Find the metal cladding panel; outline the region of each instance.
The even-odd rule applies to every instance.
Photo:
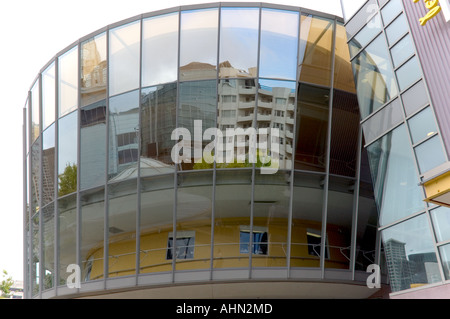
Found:
[[[447,152],[449,155],[450,147],[450,23],[446,23],[442,12],[430,20],[424,26],[420,26],[419,19],[425,16],[428,11],[422,1],[415,3],[411,0],[403,0],[404,7],[416,47],[417,53],[421,63],[431,99],[439,125]]]

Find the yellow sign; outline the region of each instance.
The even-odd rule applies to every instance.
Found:
[[[423,26],[431,19],[437,15],[441,10],[441,7],[437,4],[439,4],[438,0],[424,0],[425,6],[429,11],[428,12],[425,16],[419,19],[420,25]],[[414,4],[415,3],[419,2],[419,0],[413,0]]]

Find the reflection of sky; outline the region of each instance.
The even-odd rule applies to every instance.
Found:
[[[64,117],[59,120],[59,159],[58,164],[59,162],[58,172],[59,174],[63,173],[65,168],[67,164],[72,164],[77,163],[77,113],[75,112]]]
[[[260,79],[259,84],[260,84],[262,89],[269,91],[273,91],[271,90],[276,87],[286,88],[290,88],[292,93],[294,93],[296,88],[296,82],[290,81],[268,80],[270,79]]]

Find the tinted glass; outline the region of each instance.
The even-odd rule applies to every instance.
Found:
[[[188,80],[209,79],[217,77],[217,52],[218,30],[218,9],[208,9],[185,11],[181,13],[180,55],[180,80]]]
[[[405,109],[407,116],[412,114],[419,109],[429,103],[426,90],[423,81],[420,81],[414,85],[402,94],[402,98]]]
[[[419,167],[421,173],[424,173],[438,166],[446,161],[445,156],[443,152],[443,147],[439,136],[434,136],[434,137],[415,147],[415,151]]]
[[[259,8],[222,8],[221,13],[220,46],[219,65],[220,69],[219,74],[221,78],[232,77],[255,77],[256,73],[258,53],[257,54],[258,44]]]
[[[31,259],[32,257],[31,274],[31,292],[33,296],[39,294],[40,280],[41,277],[40,272],[40,239],[39,218],[39,214],[32,218],[32,248],[31,250],[32,254]]]
[[[420,112],[410,119],[408,121],[409,126],[412,140],[413,144],[417,143],[425,138],[437,133],[436,121],[431,108],[429,107],[424,110]]]
[[[78,112],[74,112],[59,119],[58,130],[59,130],[58,141],[58,180],[59,182],[58,195],[63,196],[76,191],[77,189],[77,146],[78,136],[77,132],[78,122]]]
[[[71,264],[77,264],[77,205],[77,196],[75,194],[64,197],[58,201],[58,238],[59,258],[58,262],[59,272],[59,279],[57,283],[62,286],[66,285],[66,281],[71,274],[72,273],[67,271],[67,267]]]
[[[380,19],[380,17],[377,13],[351,40],[349,43],[349,47],[352,57],[354,56],[374,38],[382,29],[382,25]]]
[[[403,9],[401,2],[393,0],[388,2],[389,3],[383,7],[381,11],[381,16],[382,14],[384,24],[387,25],[400,13]]]
[[[43,123],[43,129],[45,129],[51,124],[55,121],[55,67],[53,62],[42,74],[42,101]]]
[[[44,266],[44,272],[45,276],[43,282],[43,290],[49,289],[54,287],[55,283],[55,256],[54,252],[55,244],[55,204],[53,203],[43,208],[43,245],[42,249],[43,255],[43,259],[42,263]]]
[[[107,67],[106,54],[106,34],[104,33],[80,44],[81,46],[81,106],[84,106],[106,98]]]
[[[336,25],[336,39],[335,54],[334,77],[334,88],[340,90],[355,93],[356,95],[355,82],[353,76],[352,68],[350,60],[349,50],[349,46],[347,44],[347,39],[345,27],[339,22]]]
[[[36,140],[40,133],[40,122],[41,124],[40,115],[40,82],[36,81],[31,90],[31,100],[32,104],[31,109],[31,143],[32,143]]]
[[[450,279],[450,245],[445,245],[440,247],[439,246],[439,250],[442,264],[443,264],[445,279],[448,280]]]
[[[63,55],[59,57],[58,71],[59,75],[58,79],[59,99],[59,103],[58,107],[59,111],[59,116],[62,116],[74,110],[78,107],[78,47],[75,47]]]
[[[40,188],[41,176],[41,163],[40,165],[41,157],[42,137],[38,137],[34,144],[32,145],[31,150],[31,206],[31,213],[32,215],[38,211],[41,204],[40,202],[41,196]]]
[[[179,17],[177,12],[171,14],[150,18],[143,20],[142,66],[142,87],[169,82],[176,81],[177,77],[178,49],[178,25]]]
[[[408,58],[412,55],[414,54],[414,48],[411,37],[408,35],[401,40],[392,48],[391,49],[391,53],[393,61],[393,64],[394,68],[397,67]]]
[[[55,174],[56,170],[55,153],[55,125],[53,124],[48,129],[44,131],[43,136],[42,165],[43,165],[42,180],[42,198],[44,206],[51,202],[55,199]]]
[[[137,88],[139,85],[140,49],[140,22],[138,21],[110,30],[109,49],[109,94],[110,96],[131,90]]]
[[[408,23],[404,14],[402,14],[397,18],[385,29],[388,42],[389,45],[392,45],[399,39],[407,32],[408,32]]]
[[[439,242],[445,241],[450,239],[450,208],[442,206],[432,210],[431,214],[434,228],[437,240]]]
[[[407,62],[396,71],[399,87],[401,91],[405,89],[420,78],[422,74],[416,57],[413,57],[412,59]]]
[[[260,56],[260,76],[268,78],[285,79],[295,80],[296,76],[297,62],[298,36],[299,13],[293,12],[269,9],[262,9],[261,23]]]

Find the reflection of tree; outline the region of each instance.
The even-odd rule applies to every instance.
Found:
[[[62,196],[76,191],[77,187],[77,165],[75,164],[67,164],[66,168],[65,168],[63,173],[58,176],[59,178],[59,193],[58,191],[59,196]]]

